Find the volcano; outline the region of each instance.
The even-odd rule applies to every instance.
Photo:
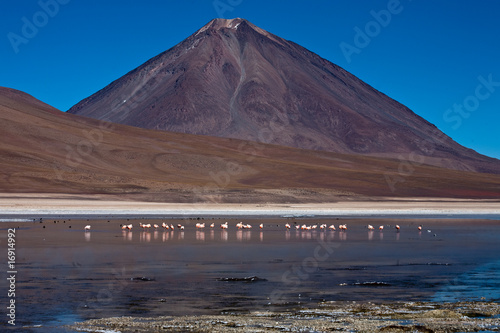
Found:
[[[158,55],[74,106],[67,112],[87,117],[148,129],[248,140],[305,149],[390,158],[459,170],[500,174],[500,161],[482,155],[455,142],[430,123],[403,105],[377,90],[338,66],[299,45],[268,32],[241,18],[231,19],[214,19],[176,46]]]

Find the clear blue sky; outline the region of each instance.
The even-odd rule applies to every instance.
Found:
[[[271,32],[301,45],[344,68],[384,93],[404,104],[421,116],[433,123],[458,142],[483,154],[500,158],[500,22],[500,1],[492,0],[475,1],[389,0],[356,1],[346,0],[303,1],[219,0],[195,0],[173,1],[161,0],[121,1],[91,0],[15,0],[0,3],[0,85],[22,90],[60,109],[65,110],[159,53],[177,44],[215,17],[242,17]],[[390,18],[380,13],[379,23],[373,14],[389,8]],[[369,41],[357,36],[356,27],[368,35]],[[35,31],[24,25],[37,24]],[[44,9],[42,3],[53,4]],[[59,9],[53,5],[57,1]]]

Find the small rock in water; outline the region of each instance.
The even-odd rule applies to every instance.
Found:
[[[237,278],[233,277],[221,278],[216,279],[217,281],[228,282],[250,282],[267,281],[267,279],[260,278],[256,276],[249,276],[251,277]]]
[[[137,277],[131,278],[131,281],[144,281],[148,282],[151,281],[155,281],[155,279],[154,278],[150,278],[146,277],[142,276],[144,277]]]

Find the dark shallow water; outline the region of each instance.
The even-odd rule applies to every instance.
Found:
[[[225,220],[167,220],[168,224],[185,224],[185,231],[141,231],[138,221],[72,221],[60,219],[58,223],[48,220],[43,223],[1,223],[1,245],[6,248],[7,227],[20,226],[16,233],[16,262],[17,268],[16,297],[18,325],[44,325],[32,330],[41,332],[52,326],[92,318],[129,315],[140,316],[200,314],[262,310],[283,310],[303,306],[313,306],[322,301],[371,301],[375,302],[416,301],[500,300],[500,221],[472,220],[433,220],[356,219],[339,221],[331,219],[241,219],[253,225],[252,230],[237,230],[235,225],[240,219],[229,220],[229,230],[220,230],[219,225]],[[348,232],[313,230],[308,231],[284,230],[286,222],[311,225],[348,223]],[[120,222],[134,224],[132,233],[120,230]],[[375,226],[384,225],[385,231],[368,231],[366,227],[369,223]],[[195,229],[195,222],[207,222],[207,227],[202,232]],[[5,292],[0,292],[2,305],[8,301]],[[85,224],[92,224],[91,232],[82,231]],[[402,226],[398,233],[393,229],[395,224]],[[418,224],[424,224],[422,233],[417,230]],[[8,289],[4,279],[1,286],[4,291]],[[264,230],[258,230],[259,223],[264,223]],[[214,221],[217,228],[207,228]],[[163,221],[147,221],[159,224]],[[244,279],[254,276],[259,279]]]

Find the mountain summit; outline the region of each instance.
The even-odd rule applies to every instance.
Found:
[[[479,154],[458,144],[406,107],[375,89],[348,72],[297,44],[274,35],[241,18],[212,20],[178,45],[158,55],[71,108],[69,113],[150,129],[241,139],[301,148],[404,159],[414,163],[421,163],[462,170],[500,173],[499,161]]]

